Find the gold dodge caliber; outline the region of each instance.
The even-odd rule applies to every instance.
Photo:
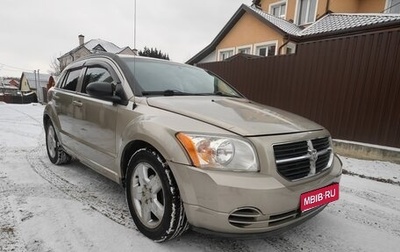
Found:
[[[341,163],[332,150],[332,142],[329,132],[319,125],[296,115],[250,101],[228,84],[208,71],[187,65],[147,58],[109,54],[96,54],[72,63],[62,73],[55,87],[50,89],[43,119],[46,135],[47,154],[53,164],[64,164],[74,158],[126,188],[127,203],[136,226],[148,238],[160,242],[177,237],[189,228],[197,231],[230,237],[256,237],[270,235],[293,227],[317,214],[329,203],[339,198],[339,183],[342,171]]]

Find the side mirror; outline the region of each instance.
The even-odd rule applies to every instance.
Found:
[[[86,88],[86,92],[91,96],[101,99],[109,101],[111,101],[114,103],[120,103],[122,99],[117,95],[115,93],[116,88],[116,84],[112,83],[104,82],[94,82],[89,84]]]

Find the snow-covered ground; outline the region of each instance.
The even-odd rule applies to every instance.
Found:
[[[50,163],[46,154],[42,121],[43,106],[38,104],[16,105],[0,103],[0,251],[233,251],[400,251],[400,165],[384,162],[359,160],[342,157],[346,174],[342,176],[340,200],[331,204],[321,213],[311,220],[292,230],[271,238],[250,240],[226,239],[206,236],[190,231],[178,239],[162,244],[152,242],[138,232],[129,214],[122,189],[116,184],[77,162],[64,166],[56,166]]]

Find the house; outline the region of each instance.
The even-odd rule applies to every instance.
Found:
[[[75,48],[58,58],[60,65],[60,69],[62,70],[70,63],[84,56],[95,53],[100,52],[109,52],[117,54],[125,54],[134,55],[134,51],[128,46],[121,48],[110,42],[100,39],[94,39],[87,41],[89,42],[84,42],[84,38],[83,34],[78,36],[79,41],[79,45]]]
[[[242,4],[233,16],[209,45],[186,62],[188,64],[194,64],[218,61],[224,60],[238,53],[250,54],[260,56],[272,56],[282,54],[296,53],[296,44],[300,42],[322,39],[347,33],[363,32],[381,27],[398,26],[400,18],[400,0],[253,0],[251,6]]]
[[[16,95],[18,92],[18,82],[13,79],[5,78],[4,79],[0,78],[0,96],[7,95]]]
[[[36,93],[37,99],[39,103],[46,103],[47,101],[47,86],[50,76],[49,74],[41,74],[35,71],[34,73],[24,72],[22,73],[20,81],[20,90],[22,94],[28,94],[32,92]]]
[[[13,78],[3,78],[2,81],[1,81],[3,85],[9,86],[13,86],[18,88],[19,86],[19,81],[17,79]]]

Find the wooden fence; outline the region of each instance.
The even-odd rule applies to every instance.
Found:
[[[250,99],[258,102],[290,111],[303,116],[319,123],[328,129],[334,138],[355,141],[400,148],[400,28],[385,31],[298,44],[296,54],[258,58],[234,57],[227,61],[199,64],[199,66],[214,72],[229,82]]]

